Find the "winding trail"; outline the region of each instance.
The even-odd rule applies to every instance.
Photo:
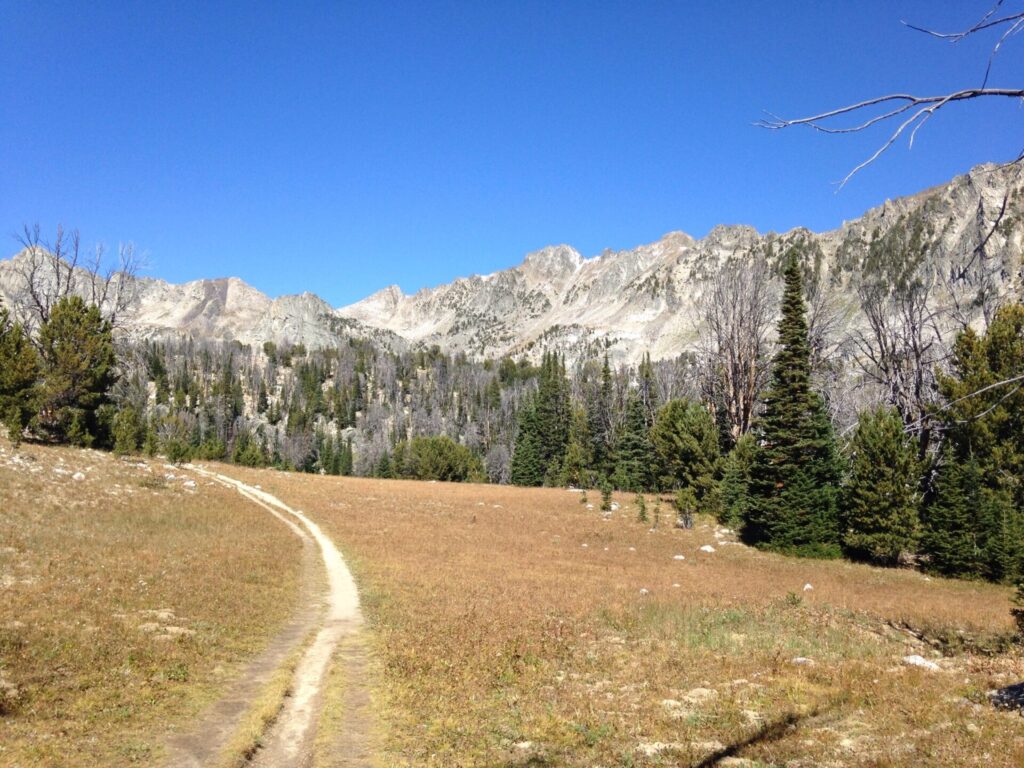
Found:
[[[249,764],[262,768],[308,768],[314,761],[314,745],[322,702],[322,692],[333,660],[345,666],[346,680],[355,678],[350,685],[357,695],[366,693],[363,654],[351,654],[350,647],[359,645],[358,632],[363,622],[356,585],[338,549],[313,521],[269,493],[228,476],[190,465],[186,468],[197,474],[236,489],[241,495],[265,509],[291,528],[307,545],[303,551],[309,551],[313,542],[318,548],[325,568],[327,584],[326,610],[318,621],[310,621],[311,604],[305,607],[306,622],[298,621],[299,629],[318,627],[314,640],[302,655],[294,674],[290,692],[278,717],[261,740],[261,746]],[[333,743],[345,745],[344,753],[330,756],[330,765],[366,765],[365,725],[357,711],[352,718],[345,718],[344,732],[334,735]],[[208,765],[214,750],[209,743],[205,749],[187,748],[183,765]],[[340,653],[334,654],[344,639],[345,646]],[[352,691],[346,691],[345,702],[352,698]],[[305,589],[304,601],[309,602],[309,590]],[[207,734],[216,742],[220,741],[215,734]],[[264,669],[263,680],[269,673]]]

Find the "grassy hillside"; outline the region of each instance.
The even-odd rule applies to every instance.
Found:
[[[1024,658],[1004,645],[1012,630],[1008,590],[997,586],[932,579],[910,571],[883,570],[841,562],[794,560],[749,550],[707,521],[688,532],[671,527],[666,505],[658,529],[639,524],[628,497],[609,519],[579,503],[577,492],[300,476],[230,468],[312,515],[343,546],[360,582],[380,665],[377,702],[388,738],[387,766],[567,765],[571,766],[722,765],[849,766],[1024,765],[1024,719],[992,710],[984,700],[987,689],[1024,679]],[[933,672],[902,661],[918,653],[941,667]]]
[[[240,663],[261,650],[295,610],[302,546],[287,528],[234,493],[152,460],[121,461],[106,453],[24,445],[17,452],[0,442],[0,766],[112,766],[158,762],[171,731],[194,719],[235,675]]]

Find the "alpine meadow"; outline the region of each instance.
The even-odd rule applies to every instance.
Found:
[[[13,235],[0,266],[0,767],[153,765],[163,768],[768,767],[1024,766],[1024,157],[1020,144],[1022,2],[751,6],[726,23],[719,10],[673,5],[429,2],[124,8],[0,2],[12,43],[0,52],[3,90],[38,100],[0,126],[0,217]],[[143,244],[91,245],[103,233],[130,234]]]

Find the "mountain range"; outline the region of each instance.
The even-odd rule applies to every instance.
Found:
[[[674,231],[649,244],[586,258],[568,245],[549,246],[527,255],[521,265],[487,275],[475,275],[406,295],[395,284],[349,306],[334,308],[311,292],[273,299],[237,278],[205,279],[177,285],[158,279],[139,277],[134,299],[124,315],[124,332],[135,338],[160,339],[185,336],[262,345],[264,341],[302,343],[309,347],[331,346],[348,337],[368,338],[396,350],[434,345],[478,359],[514,355],[539,356],[541,349],[558,349],[573,357],[605,350],[617,362],[634,362],[647,352],[654,360],[673,357],[693,347],[701,325],[699,299],[707,283],[726,263],[754,259],[776,260],[791,244],[802,243],[818,274],[850,308],[870,265],[871,248],[898,227],[917,226],[927,240],[928,257],[936,271],[966,275],[979,252],[994,265],[999,292],[1021,294],[1024,244],[1024,187],[1020,166],[981,165],[945,184],[885,203],[834,230],[818,233],[800,228],[784,233],[759,233],[749,226],[719,225],[701,239]],[[18,294],[20,253],[0,263],[0,297],[10,304]]]

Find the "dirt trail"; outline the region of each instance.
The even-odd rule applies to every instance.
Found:
[[[291,508],[271,494],[227,476],[190,466],[190,470],[230,487],[276,516],[309,544],[303,551],[311,551],[313,542],[319,548],[327,579],[326,610],[318,622],[311,621],[307,610],[304,626],[307,630],[319,626],[314,640],[304,653],[295,671],[290,692],[278,717],[262,740],[262,745],[251,761],[251,765],[278,768],[303,768],[312,765],[314,741],[322,702],[322,691],[335,651],[342,640],[357,633],[363,622],[355,583],[338,549],[319,527],[301,512]],[[224,745],[219,733],[207,733],[206,748],[198,748],[204,739],[183,740],[178,746],[194,741],[184,765],[208,765],[216,753],[208,742]],[[336,662],[345,665],[346,677],[356,689],[365,689],[364,659],[340,652]],[[366,734],[365,712],[354,712],[351,719],[343,717],[343,729],[351,740]],[[364,765],[365,745],[350,743],[351,754],[334,757],[343,761],[345,765]],[[261,682],[273,671],[274,666],[257,665],[264,673]],[[286,652],[287,648],[276,655],[279,664]]]

